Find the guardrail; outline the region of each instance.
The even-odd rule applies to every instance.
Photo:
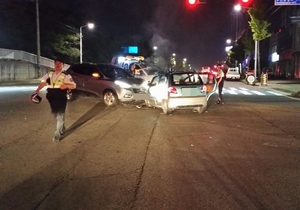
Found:
[[[54,60],[46,58],[41,56],[40,59],[40,65],[38,70],[37,65],[37,55],[23,51],[7,49],[0,48],[0,81],[16,81],[34,79],[40,78],[43,75],[50,71],[49,70],[54,68]],[[64,64],[64,69],[66,69],[70,66],[68,64]]]
[[[23,51],[15,50],[0,48],[0,59],[8,59],[24,61],[35,64],[37,64],[37,55]],[[54,60],[50,59],[40,56],[40,65],[43,66],[51,68],[53,68],[53,64]],[[67,64],[65,64],[65,68],[67,68],[70,66]]]

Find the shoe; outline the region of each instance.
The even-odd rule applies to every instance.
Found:
[[[62,131],[59,133],[62,135],[65,133],[66,129],[65,125],[64,127],[63,125]]]
[[[141,109],[142,107],[142,105],[138,105],[135,107]]]
[[[60,141],[60,137],[56,136],[54,136],[52,140],[54,141],[52,142],[59,142]]]
[[[220,101],[216,101],[218,102],[215,102],[215,104],[220,104]]]
[[[224,105],[226,103],[222,102],[221,101],[221,105]]]

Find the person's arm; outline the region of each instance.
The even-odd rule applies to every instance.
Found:
[[[38,94],[40,90],[44,88],[47,84],[47,83],[42,81],[37,88],[34,93],[34,94]]]
[[[41,82],[35,91],[34,94],[38,94],[40,90],[44,88],[47,84],[46,80],[48,79],[48,74],[46,74],[41,78]]]
[[[67,89],[71,90],[76,88],[76,84],[70,75],[66,75],[64,79],[64,85],[63,83],[60,87],[60,89],[65,90],[63,89]]]

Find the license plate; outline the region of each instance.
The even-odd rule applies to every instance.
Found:
[[[133,96],[134,99],[137,100],[149,100],[150,98],[150,94],[145,93],[143,94],[135,93]]]
[[[185,96],[197,96],[198,94],[198,89],[196,88],[182,88],[181,91],[182,91],[182,95]]]

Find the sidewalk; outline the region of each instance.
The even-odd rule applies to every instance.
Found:
[[[263,85],[260,83],[256,83],[255,87],[256,86],[258,86],[261,88],[268,88],[284,92],[288,93],[293,97],[299,97],[300,99],[300,79],[296,79],[292,80],[269,80],[267,81],[267,85]]]

